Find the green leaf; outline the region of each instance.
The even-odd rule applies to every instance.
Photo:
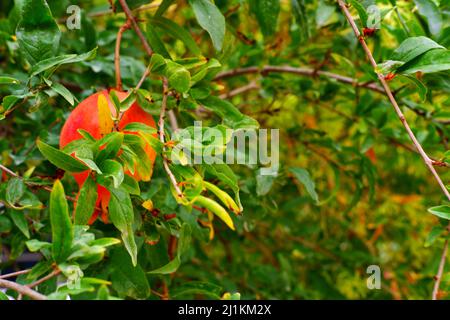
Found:
[[[265,36],[269,36],[274,34],[277,28],[278,18],[280,11],[280,0],[250,0],[250,6],[251,10],[255,15],[262,32]]]
[[[209,0],[189,0],[189,2],[192,7],[197,20],[201,27],[208,32],[212,40],[214,48],[218,51],[222,50],[226,30],[225,19],[219,9]]]
[[[60,95],[73,106],[75,103],[75,99],[71,92],[69,90],[59,83],[55,82],[52,82],[50,86],[54,91]]]
[[[402,66],[397,71],[404,74],[409,74],[417,72],[428,73],[432,73],[449,70],[450,68],[450,51],[445,49],[435,49],[429,51],[406,64]]]
[[[429,212],[438,217],[448,220],[450,220],[450,206],[448,205],[442,205],[440,206],[436,206],[428,209]]]
[[[102,238],[93,241],[88,245],[92,246],[109,247],[120,243],[122,242],[118,239],[114,238]]]
[[[65,260],[70,254],[73,238],[73,227],[69,215],[68,206],[63,186],[59,180],[56,180],[50,195],[50,220],[52,232],[52,255],[56,263],[64,262]]]
[[[8,301],[9,299],[7,295],[1,291],[0,292],[0,301]]]
[[[401,61],[392,60],[388,60],[380,64],[378,64],[375,70],[378,73],[384,76],[385,76],[391,73],[395,73],[399,67],[403,66],[405,62]]]
[[[306,8],[305,0],[291,0],[292,10],[295,17],[296,22],[302,35],[302,40],[305,40],[309,38],[310,33],[308,19]]]
[[[172,290],[170,294],[171,298],[175,298],[179,297],[178,299],[189,296],[197,295],[201,295],[209,297],[216,300],[220,300],[220,295],[223,289],[221,287],[211,283],[200,281],[189,281],[189,282],[182,284],[174,290]]]
[[[14,206],[20,199],[24,194],[26,189],[25,185],[21,179],[16,177],[14,177],[8,181],[5,198],[6,196],[6,201],[12,206]]]
[[[0,233],[6,233],[10,232],[12,228],[12,224],[9,218],[3,215],[0,215]]]
[[[123,183],[120,185],[129,193],[135,195],[140,195],[140,190],[139,183],[133,178],[128,175],[125,175],[124,178]]]
[[[121,231],[122,239],[127,250],[131,258],[133,266],[137,266],[137,246],[135,242],[134,236],[133,225],[134,218],[133,207],[131,201],[130,195],[123,189],[109,188],[111,195],[109,206],[109,216],[111,221],[118,230]]]
[[[402,77],[406,79],[417,87],[418,93],[423,103],[426,99],[427,91],[428,91],[425,85],[418,79],[415,76],[411,75],[401,75]]]
[[[75,159],[69,155],[45,143],[40,140],[37,140],[37,146],[40,151],[44,156],[48,160],[57,167],[69,172],[80,172],[84,171],[88,169],[88,167],[79,161]]]
[[[290,172],[294,174],[295,178],[305,186],[306,190],[315,203],[318,203],[319,199],[315,189],[315,184],[307,170],[302,168],[290,168]]]
[[[442,17],[441,13],[438,7],[433,0],[413,0],[418,9],[419,14],[427,20],[429,29],[432,35],[438,35],[440,32],[443,24]]]
[[[0,84],[19,84],[20,82],[19,80],[11,77],[5,76],[0,76]]]
[[[233,129],[252,129],[259,128],[258,122],[254,119],[241,113],[233,104],[229,102],[213,96],[211,96],[206,99],[200,101],[204,106],[206,108],[212,111],[222,118],[225,125]]]
[[[136,299],[146,299],[150,294],[150,287],[145,273],[139,265],[132,265],[125,250],[114,250],[111,259],[111,264],[110,264],[112,271],[111,275],[112,287],[122,296],[130,297]]]
[[[123,129],[122,131],[137,132],[143,132],[152,135],[156,133],[158,133],[157,132],[156,128],[154,128],[143,123],[135,122],[131,122],[133,123],[128,123]]]
[[[102,174],[102,172],[93,159],[94,158],[94,154],[92,150],[92,144],[88,143],[85,142],[87,141],[82,141],[82,144],[78,146],[75,150],[75,155],[77,159],[81,161],[86,165],[92,170],[93,170],[99,174]],[[77,140],[75,140],[71,142],[75,145]],[[65,148],[64,152],[68,153],[66,148]]]
[[[97,189],[97,185],[91,176],[89,175],[85,181],[79,192],[76,205],[75,204],[74,223],[77,225],[87,225],[89,220],[94,212],[96,201],[98,196]]]
[[[191,76],[189,71],[183,66],[171,61],[167,61],[167,65],[166,72],[169,81],[169,85],[179,92],[186,93],[190,89],[191,81]]]
[[[33,65],[42,60],[55,56],[58,50],[61,34],[57,24],[53,18],[52,14],[48,5],[45,0],[24,0],[23,3],[21,15],[21,19],[17,26],[16,33],[18,43],[21,50],[25,55],[28,61]]]
[[[426,247],[430,247],[439,237],[445,230],[446,229],[440,226],[434,226],[428,235],[424,245]]]
[[[357,11],[360,18],[363,26],[365,27],[367,26],[367,22],[368,16],[367,12],[363,5],[357,0],[348,0],[348,1],[356,10]]]
[[[148,32],[152,32],[149,30],[154,30],[154,27],[158,27],[162,31],[166,32],[176,39],[182,41],[191,52],[193,54],[197,56],[202,56],[201,50],[192,37],[190,33],[180,26],[174,22],[168,19],[161,17],[154,17],[149,19],[149,23]],[[155,51],[162,55],[166,58],[170,58],[170,54],[162,47]],[[152,38],[155,42],[155,37],[150,34],[150,38]],[[158,40],[156,40],[156,44],[158,45]]]
[[[391,60],[401,61],[406,63],[423,54],[433,49],[439,49],[437,48],[446,49],[434,41],[428,38],[423,36],[418,37],[412,37],[408,38],[401,43],[399,47],[395,50],[391,56]]]
[[[102,177],[109,178],[107,177],[112,177],[114,186],[114,188],[118,188],[120,186],[124,179],[124,171],[122,165],[118,162],[114,160],[107,159],[101,163],[100,167],[102,171],[103,172]]]
[[[191,239],[191,230],[190,226],[186,223],[184,223],[181,228],[177,248],[177,253],[174,259],[165,265],[147,273],[152,274],[161,274],[159,275],[167,274],[175,273],[181,264],[181,257],[187,250],[189,246]]]
[[[335,6],[331,5],[329,5],[326,1],[322,0],[320,0],[316,11],[316,17],[315,17],[317,28],[321,28],[329,24],[333,21],[334,21],[333,17],[335,16]]]
[[[158,17],[163,15],[167,10],[170,6],[171,5],[176,1],[174,0],[163,0],[161,4],[159,6],[156,13],[155,12],[155,17]]]
[[[99,153],[95,159],[95,163],[100,163],[107,159],[112,159],[117,155],[124,140],[124,134],[121,132],[112,132],[97,142],[96,146],[100,147],[101,146],[106,146]]]
[[[164,57],[165,58],[170,59],[172,58],[170,54],[167,50],[165,46],[163,41],[162,41],[158,32],[151,26],[149,26],[146,33],[147,39],[151,47],[155,53],[160,55]]]
[[[25,236],[25,237],[29,239],[30,238],[30,234],[29,230],[28,223],[25,216],[23,211],[12,210],[8,212],[13,222],[18,228]]]
[[[69,54],[52,57],[40,61],[33,66],[30,71],[30,77],[37,75],[42,72],[43,72],[52,68],[56,68],[62,65],[67,64],[74,63],[91,60],[95,58],[97,52],[97,48],[95,48],[90,51],[79,55],[75,54]]]
[[[27,241],[26,244],[27,247],[30,252],[36,252],[40,250],[45,248],[49,248],[53,245],[50,244],[52,243],[44,242],[34,239]]]

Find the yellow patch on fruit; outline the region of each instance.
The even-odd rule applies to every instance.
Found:
[[[110,110],[108,102],[106,98],[103,94],[100,94],[98,100],[97,107],[98,105],[98,115],[99,127],[101,135],[105,135],[111,132],[113,127],[114,127],[114,122],[111,116],[111,110]]]

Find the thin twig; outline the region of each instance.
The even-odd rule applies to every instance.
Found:
[[[133,10],[133,12],[145,11],[147,10],[154,9],[160,6],[161,2],[156,2],[158,3],[153,3],[145,5],[144,5]],[[93,18],[116,13],[121,13],[119,12],[114,12],[114,11],[110,9],[110,10],[101,11],[90,13],[87,15],[92,18]]]
[[[61,273],[61,270],[58,269],[53,271],[46,276],[32,283],[27,285],[27,287],[32,288],[33,288],[52,278],[55,276],[56,276]]]
[[[26,286],[21,285],[15,282],[10,281],[2,279],[0,279],[0,287],[10,289],[15,291],[23,295],[25,295],[29,297],[34,300],[47,300],[46,296],[39,293]]]
[[[383,88],[374,83],[364,83],[360,82],[356,79],[349,77],[325,71],[310,69],[312,68],[305,68],[286,66],[272,66],[268,65],[261,68],[255,67],[241,68],[222,72],[217,75],[213,80],[220,80],[226,78],[247,74],[258,73],[262,75],[273,73],[287,73],[305,76],[321,76],[329,78],[334,79],[340,82],[350,84],[356,87],[360,87],[369,89],[380,93],[384,93]]]
[[[167,106],[168,86],[168,82],[165,77],[163,80],[163,96],[160,114],[159,123],[158,121],[159,127],[159,136],[160,140],[163,145],[163,165],[165,170],[169,177],[171,182],[175,189],[177,193],[178,197],[183,198],[183,195],[174,175],[170,169],[168,162],[165,156],[166,146],[165,148],[164,128],[164,124],[165,114]]]
[[[435,281],[432,296],[432,300],[437,300],[439,291],[439,288],[444,270],[448,248],[449,242],[448,238],[445,242],[443,251],[441,257],[439,266],[438,271],[435,277],[434,276]]]
[[[230,98],[235,96],[249,91],[254,90],[260,89],[260,87],[255,81],[251,81],[250,83],[241,87],[239,87],[227,93],[225,93],[219,96],[221,99],[225,99]]]
[[[7,173],[9,175],[15,177],[19,177],[18,175],[6,167],[0,164],[0,169]]]
[[[128,19],[119,29],[116,40],[115,49],[114,63],[115,63],[116,84],[116,88],[118,91],[122,91],[122,83],[120,65],[120,52],[121,42],[123,34],[126,30],[130,29],[131,25],[131,21]]]
[[[410,127],[397,102],[391,91],[389,86],[384,78],[382,74],[376,73],[384,89],[386,94],[389,99],[406,130],[415,147],[421,156],[424,162],[438,183],[445,196],[450,200],[450,194],[434,167],[434,163],[426,153],[420,143],[415,136]],[[375,71],[377,67],[377,64],[364,38],[360,33],[358,28],[345,3],[343,0],[337,0],[338,3],[351,26],[356,36],[363,48]],[[448,249],[448,239],[444,246],[441,261],[438,272],[435,278],[436,278],[432,298],[435,299],[439,290],[440,281],[446,260],[446,256]]]
[[[144,72],[144,73],[136,86],[135,89],[136,90],[140,89],[143,84],[145,80],[150,74],[150,69],[148,66],[145,71]]]
[[[134,30],[138,36],[147,54],[150,56],[154,53],[147,41],[139,26],[130,9],[125,0],[119,0],[120,3],[124,12],[127,17],[131,22]]]
[[[32,270],[30,269],[25,269],[27,270],[23,270],[7,274],[1,275],[0,274],[0,279],[4,279],[18,276],[20,275],[29,273]]]

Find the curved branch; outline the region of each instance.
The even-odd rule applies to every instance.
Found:
[[[163,96],[161,109],[160,114],[159,123],[158,121],[159,127],[159,136],[160,140],[163,145],[163,165],[165,170],[169,177],[171,182],[175,189],[179,198],[183,198],[183,195],[174,175],[170,169],[168,162],[164,154],[166,150],[165,146],[164,129],[164,122],[167,105],[168,87],[168,83],[166,77],[163,80]]]
[[[2,279],[0,279],[0,287],[1,287],[13,290],[17,292],[22,295],[25,295],[29,297],[34,300],[47,300],[46,296],[39,293],[26,286],[21,285],[14,282]]]
[[[122,37],[124,32],[130,28],[130,23],[132,22],[128,19],[119,29],[116,40],[115,48],[114,65],[115,63],[116,84],[116,88],[118,91],[122,91],[122,83],[120,65],[120,49]]]
[[[363,83],[353,78],[337,74],[325,71],[311,69],[311,68],[298,67],[284,66],[274,66],[268,65],[261,68],[255,67],[241,68],[222,72],[217,75],[213,80],[220,80],[226,78],[247,74],[258,73],[263,75],[271,73],[287,73],[299,75],[312,77],[317,76],[322,76],[327,78],[334,79],[338,81],[343,83],[350,84],[356,87],[366,88],[380,93],[385,93],[383,88],[372,82],[366,83],[368,82]]]
[[[150,56],[153,54],[153,51],[148,43],[139,26],[130,9],[125,0],[119,0],[120,3],[125,14],[130,21],[134,30],[138,36],[147,54]]]

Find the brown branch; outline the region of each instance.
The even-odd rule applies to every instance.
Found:
[[[167,106],[168,88],[168,82],[165,77],[163,80],[163,96],[160,114],[159,123],[158,121],[159,127],[159,136],[160,140],[163,145],[163,165],[166,172],[180,199],[183,198],[183,195],[174,175],[170,169],[167,158],[165,156],[166,146],[165,148],[164,127],[165,115]]]
[[[32,270],[30,269],[25,269],[27,270],[23,270],[7,274],[1,275],[0,274],[0,279],[4,279],[18,276],[20,275],[29,273]]]
[[[55,276],[56,276],[61,273],[61,270],[58,269],[53,271],[46,276],[32,283],[27,285],[27,287],[32,288],[33,288],[52,278]]]
[[[150,74],[150,69],[148,66],[145,71],[135,88],[135,90],[136,90],[140,89],[143,84],[145,80]]]
[[[121,42],[123,34],[126,30],[130,29],[131,25],[131,21],[128,19],[119,29],[116,40],[114,62],[115,66],[116,84],[116,88],[118,91],[122,91],[122,83],[120,65],[120,52]]]
[[[47,297],[37,292],[26,286],[24,286],[14,282],[2,279],[0,279],[0,287],[10,289],[15,291],[22,295],[25,295],[29,297],[34,300],[47,300]]]
[[[253,81],[248,84],[241,87],[235,89],[227,93],[225,93],[219,96],[221,99],[225,99],[230,98],[235,96],[252,90],[256,90],[260,88],[260,86],[254,81]]]
[[[153,52],[153,51],[147,41],[138,24],[131,11],[126,2],[126,0],[119,0],[120,3],[124,12],[127,17],[127,19],[131,21],[132,25],[132,26],[134,30],[138,36],[146,52],[149,56],[152,56]]]
[[[248,74],[257,73],[263,75],[271,73],[288,73],[297,75],[314,77],[315,76],[322,76],[328,78],[334,79],[340,82],[350,84],[356,87],[366,88],[380,93],[384,93],[383,88],[372,82],[366,83],[368,82],[363,83],[353,78],[337,74],[325,71],[310,69],[312,68],[305,68],[286,66],[265,66],[261,68],[255,67],[241,68],[222,72],[217,75],[213,80],[219,80],[231,77]]]
[[[421,156],[424,162],[438,183],[445,196],[450,200],[450,194],[434,167],[434,163],[426,153],[420,143],[415,136],[410,127],[397,102],[391,91],[389,86],[384,78],[382,74],[376,73],[382,85],[388,98],[393,106],[395,111],[406,130],[415,147]],[[372,54],[359,30],[344,1],[342,0],[337,0],[338,3],[351,26],[356,36],[364,50],[375,71],[377,67],[377,64]],[[441,277],[445,264],[447,251],[448,251],[448,239],[445,243],[439,268],[435,282],[432,298],[436,300],[439,288]]]
[[[438,271],[435,277],[434,276],[435,281],[432,296],[432,300],[437,300],[438,296],[440,283],[442,278],[446,261],[447,252],[448,250],[449,241],[448,238],[445,242],[438,269]]]
[[[153,3],[145,5],[143,5],[133,10],[133,12],[137,12],[144,11],[157,8],[160,6],[161,2],[157,2],[159,3]],[[118,13],[122,13],[120,12],[115,12],[115,11],[111,9],[112,10],[108,10],[96,12],[94,12],[87,15],[92,18],[99,17],[111,14]],[[64,22],[63,20],[60,22]]]

